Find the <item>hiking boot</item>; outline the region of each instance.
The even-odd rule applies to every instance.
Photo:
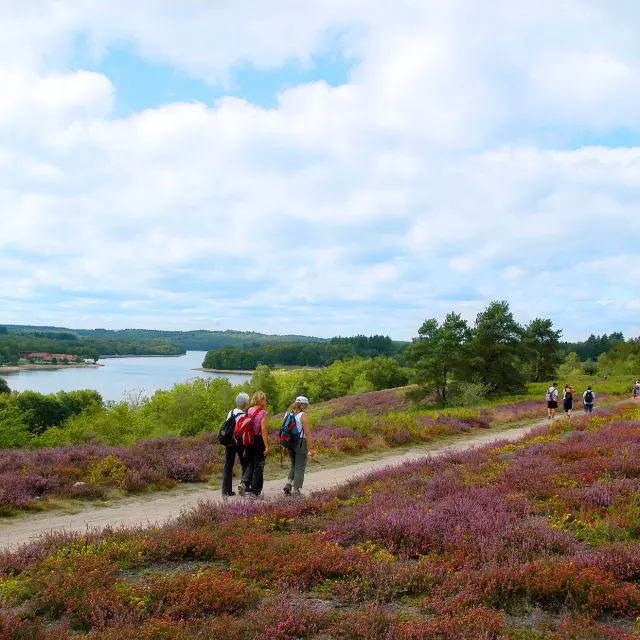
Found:
[[[297,498],[302,498],[304,497],[300,489],[296,488],[295,488],[292,493],[292,497]]]
[[[225,497],[232,497],[236,495],[236,493],[232,491],[228,492],[222,492],[222,496]]]
[[[287,496],[291,496],[292,492],[292,485],[290,484],[286,484],[283,489],[284,494]]]

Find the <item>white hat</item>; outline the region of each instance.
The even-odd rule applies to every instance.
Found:
[[[295,398],[295,403],[300,404],[309,404],[309,401],[307,397],[303,396],[299,396]]]

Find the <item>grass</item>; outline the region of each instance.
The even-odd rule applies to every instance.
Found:
[[[565,381],[561,379],[553,380],[558,382],[560,392],[564,387],[565,382],[570,384],[575,387],[580,395],[591,385],[596,394],[607,394],[620,396],[631,397],[632,388],[635,381],[628,376],[609,376],[606,381],[599,376],[589,376],[579,375]],[[545,392],[553,381],[548,382],[532,383],[527,384],[529,397],[544,398]]]

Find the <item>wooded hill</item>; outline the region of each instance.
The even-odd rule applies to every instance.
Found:
[[[109,330],[105,329],[73,329],[50,326],[8,325],[0,325],[0,364],[17,362],[20,351],[37,351],[79,355],[88,358],[96,358],[100,355],[182,355],[188,350],[200,350],[204,351],[237,345],[245,350],[268,344],[310,342],[323,342],[322,338],[292,335],[282,336],[264,334],[253,332],[199,330],[195,331],[164,331],[140,329]]]
[[[230,370],[253,369],[260,365],[277,366],[294,366],[317,367],[328,366],[334,362],[355,357],[373,358],[383,356],[397,357],[402,362],[402,355],[408,343],[397,342],[386,336],[377,335],[369,337],[362,335],[350,337],[336,337],[324,342],[306,343],[271,344],[249,349],[229,347],[208,352],[203,363],[204,368]]]

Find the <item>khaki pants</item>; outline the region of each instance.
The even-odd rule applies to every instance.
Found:
[[[291,464],[288,479],[295,489],[301,489],[303,485],[308,455],[308,444],[306,438],[302,438],[294,449],[289,449],[288,452]]]

